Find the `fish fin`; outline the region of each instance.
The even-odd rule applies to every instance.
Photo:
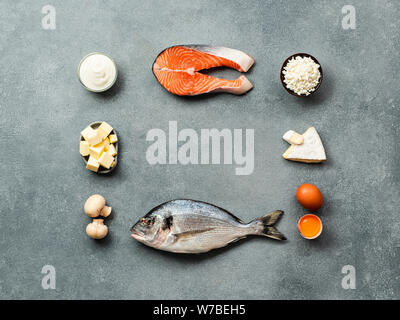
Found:
[[[205,229],[195,230],[183,232],[175,234],[174,235],[176,241],[180,240],[184,240],[198,234],[213,230],[215,228],[207,228]]]
[[[280,210],[276,210],[260,218],[256,219],[249,223],[256,226],[256,234],[259,235],[272,238],[278,240],[286,240],[286,237],[281,233],[274,227],[273,227],[281,217],[282,216],[284,212]]]
[[[276,210],[274,211],[269,213],[258,219],[259,220],[261,220],[264,225],[267,226],[273,226],[281,217],[284,213],[282,210]]]
[[[266,227],[266,228],[262,234],[261,235],[278,240],[287,240],[287,238],[274,227]]]

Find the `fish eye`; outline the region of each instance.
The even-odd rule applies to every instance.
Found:
[[[143,217],[141,220],[141,222],[149,226],[150,226],[154,224],[154,219],[150,218]]]

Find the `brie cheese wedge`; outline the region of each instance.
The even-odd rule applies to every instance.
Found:
[[[291,130],[285,133],[286,134],[282,137],[287,141],[292,145],[286,150],[282,157],[288,160],[309,163],[317,163],[322,162],[326,160],[326,156],[324,148],[321,140],[315,128],[311,127],[306,130],[306,132],[300,136],[303,138],[303,142],[301,144],[301,139],[298,138],[299,134]]]

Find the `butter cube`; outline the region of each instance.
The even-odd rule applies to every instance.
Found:
[[[109,135],[109,137],[110,143],[114,143],[118,142],[118,139],[116,134],[113,134]]]
[[[97,172],[99,168],[99,162],[97,160],[90,156],[88,161],[87,164],[86,168],[92,171]]]
[[[86,141],[87,139],[87,138],[92,131],[95,131],[89,126],[87,127],[83,130],[81,131],[81,135],[83,136]]]
[[[103,141],[108,136],[113,129],[107,122],[102,122],[102,124],[98,127],[99,135]]]
[[[83,156],[85,156],[89,155],[89,143],[86,141],[80,141],[80,154]]]
[[[105,168],[109,169],[114,160],[114,157],[112,156],[107,152],[103,152],[101,156],[98,160],[99,164]]]
[[[116,149],[113,144],[110,144],[107,149],[107,151],[111,156],[115,156],[117,153]]]
[[[99,133],[98,130],[95,130],[89,126],[82,131],[81,134],[87,142],[91,145],[95,145],[101,142],[102,140],[98,133]]]
[[[102,145],[95,145],[97,146],[93,146],[89,147],[89,152],[90,156],[96,159],[99,159],[104,150],[104,146]]]
[[[107,139],[106,137],[104,141],[103,139],[103,142],[102,142],[105,148],[107,149],[110,144],[109,138],[107,136]]]
[[[106,149],[110,143],[109,142],[109,141],[106,137],[106,139],[99,143],[91,147],[95,148],[104,147],[105,151]]]

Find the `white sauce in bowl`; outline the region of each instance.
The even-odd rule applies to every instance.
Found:
[[[117,70],[116,65],[113,60],[109,57],[103,54],[99,53],[91,53],[83,58],[80,63],[78,70],[78,74],[80,81],[89,91],[98,92],[106,91],[108,89],[115,83],[117,76]]]

